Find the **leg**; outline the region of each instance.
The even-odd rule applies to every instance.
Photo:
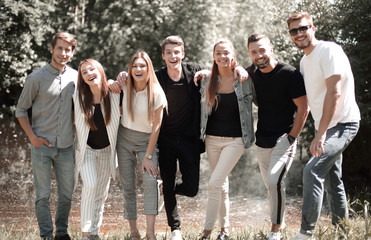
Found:
[[[40,231],[40,235],[42,238],[53,237],[53,226],[52,217],[50,211],[50,207],[49,200],[51,192],[50,186],[51,184],[51,171],[52,159],[53,151],[57,151],[53,148],[49,148],[44,145],[40,147],[31,146],[31,157],[35,189],[36,198],[35,199],[35,210],[38,223]]]
[[[158,201],[157,203],[158,197],[157,182],[156,177],[150,176],[147,172],[143,173],[144,203],[143,202],[144,208],[144,214],[146,215],[147,231],[146,236],[148,239],[155,238],[155,219],[158,212]],[[155,166],[158,167],[158,150],[159,149],[155,148],[152,155],[152,160]],[[145,148],[144,151],[138,153],[138,159],[141,166],[145,153]]]
[[[244,147],[243,145],[242,138],[226,138],[220,137],[208,136],[206,140],[206,147],[209,161],[211,167],[215,166],[213,170],[209,181],[208,192],[209,192],[205,224],[205,230],[211,231],[215,224],[216,219],[218,213],[226,216],[222,216],[223,219],[228,219],[228,212],[221,212],[220,209],[224,210],[229,208],[229,202],[223,202],[226,206],[223,208],[221,208],[221,199],[223,190],[227,194],[226,188],[222,189],[225,183],[230,172],[240,158],[244,151]],[[223,223],[221,223],[222,227],[226,228],[227,221]],[[218,211],[214,210],[218,209]]]
[[[161,177],[163,181],[163,191],[165,207],[168,223],[168,224],[172,231],[179,229],[181,223],[179,215],[177,209],[177,204],[175,192],[175,183],[177,168],[177,153],[176,146],[173,139],[163,136],[161,140],[158,145],[159,149],[159,161],[160,171]]]
[[[63,236],[67,234],[68,222],[69,215],[71,207],[72,197],[73,192],[74,188],[74,147],[73,146],[63,149],[58,149],[58,155],[53,164],[54,169],[57,183],[58,197],[57,207],[55,217],[56,235]]]
[[[179,162],[179,166],[182,177],[182,182],[176,184],[175,190],[176,194],[183,195],[190,197],[196,196],[198,192],[199,182],[200,159],[200,155],[198,149],[198,142],[196,142],[192,139],[185,138],[180,140],[177,146],[179,153],[178,158]]]
[[[98,235],[100,227],[102,224],[104,208],[104,204],[108,196],[108,194],[110,183],[109,160],[111,157],[111,147],[107,147],[101,150],[98,155],[96,160],[97,182],[97,186],[94,197],[95,201],[93,212],[93,216],[92,227],[90,235]]]
[[[327,197],[329,205],[332,215],[332,224],[335,225],[339,224],[342,221],[349,218],[348,213],[347,198],[346,198],[344,185],[341,179],[342,173],[342,155],[340,155],[338,159],[333,166],[327,176],[325,180],[325,190],[327,193]]]
[[[89,236],[91,232],[94,212],[95,206],[95,197],[97,184],[96,159],[96,152],[87,147],[85,154],[83,164],[80,171],[80,176],[82,180],[83,185],[81,195],[81,213],[80,211],[81,219],[80,223],[83,236]]]
[[[130,130],[125,129],[122,125],[120,125],[118,134],[117,147],[118,164],[119,168],[120,176],[124,191],[124,218],[130,220],[137,220],[137,212],[136,183],[136,172],[137,161],[135,153],[132,149],[135,143],[130,138]]]
[[[333,172],[332,177],[328,178],[329,173],[338,160],[342,153],[349,144],[356,134],[358,130],[358,124],[352,125],[339,124],[328,130],[327,129],[326,140],[324,144],[325,152],[319,157],[312,157],[304,169],[303,178],[303,195],[302,218],[301,230],[300,231],[302,234],[313,235],[315,226],[320,214],[322,204],[324,189],[324,183],[326,178],[330,179],[335,177],[342,182],[340,173]],[[346,207],[338,209],[337,216],[346,215]],[[345,191],[341,191],[337,196],[342,196],[341,198],[346,200]],[[336,201],[340,201],[341,199],[333,199]],[[328,191],[330,195],[332,194],[332,191]],[[329,195],[330,199],[334,197]],[[342,163],[339,161],[338,165]]]
[[[155,234],[155,223],[156,215],[153,215],[149,214],[151,215],[146,215],[146,227],[147,225],[146,232],[146,237],[148,240],[155,239],[156,239]]]
[[[277,140],[276,146],[273,149],[270,163],[267,175],[270,207],[272,227],[272,232],[278,232],[283,221],[284,217],[286,201],[286,194],[285,189],[284,180],[291,166],[294,156],[296,152],[297,144],[296,140],[291,146],[287,138],[287,134],[285,134]]]

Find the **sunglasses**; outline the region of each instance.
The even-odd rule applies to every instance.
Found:
[[[305,25],[307,26],[302,26],[298,28],[294,28],[289,30],[290,35],[293,36],[295,36],[300,32],[298,31],[302,32],[306,32],[309,28],[313,27],[310,25]]]

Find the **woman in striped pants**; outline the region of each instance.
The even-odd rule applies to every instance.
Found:
[[[117,134],[120,120],[119,95],[110,93],[107,86],[107,80],[103,68],[100,63],[92,59],[86,59],[79,64],[78,75],[77,90],[73,97],[74,101],[74,113],[76,132],[76,143],[75,158],[76,164],[75,173],[76,183],[80,174],[83,184],[81,198],[81,228],[83,240],[99,239],[99,229],[102,223],[103,213],[105,200],[107,199],[110,182],[110,177],[114,178],[117,162],[115,157]]]

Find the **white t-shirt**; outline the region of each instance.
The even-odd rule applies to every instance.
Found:
[[[131,117],[128,111],[127,93],[127,89],[124,84],[123,90],[124,96],[122,102],[123,111],[123,115],[121,120],[121,124],[125,127],[136,131],[148,133],[152,133],[152,122],[149,121],[148,116],[148,105],[147,86],[144,90],[137,92],[134,90],[135,94],[133,104],[134,121],[132,121]],[[161,84],[154,84],[154,111],[160,107],[166,107],[167,103],[166,97],[160,85]]]
[[[341,89],[339,102],[328,128],[331,128],[335,126],[339,123],[343,123],[360,120],[360,112],[357,104],[355,98],[354,79],[348,58],[340,46],[332,42],[320,41],[309,55],[304,55],[300,63],[300,70],[304,78],[309,107],[315,122],[315,127],[318,131],[319,124],[322,117],[324,101],[327,89],[325,80],[331,76],[337,74],[341,74]]]

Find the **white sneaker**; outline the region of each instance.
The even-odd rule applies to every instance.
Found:
[[[171,240],[182,240],[182,238],[180,230],[175,230],[171,232]]]
[[[164,205],[164,201],[163,190],[163,181],[161,180],[157,180],[157,184],[158,196],[158,212],[159,212],[163,209]]]
[[[279,232],[270,232],[268,238],[268,240],[280,240],[282,237],[281,233]]]
[[[289,239],[291,240],[314,240],[316,239],[312,236],[307,235],[299,233],[300,234],[298,234],[293,237]]]

